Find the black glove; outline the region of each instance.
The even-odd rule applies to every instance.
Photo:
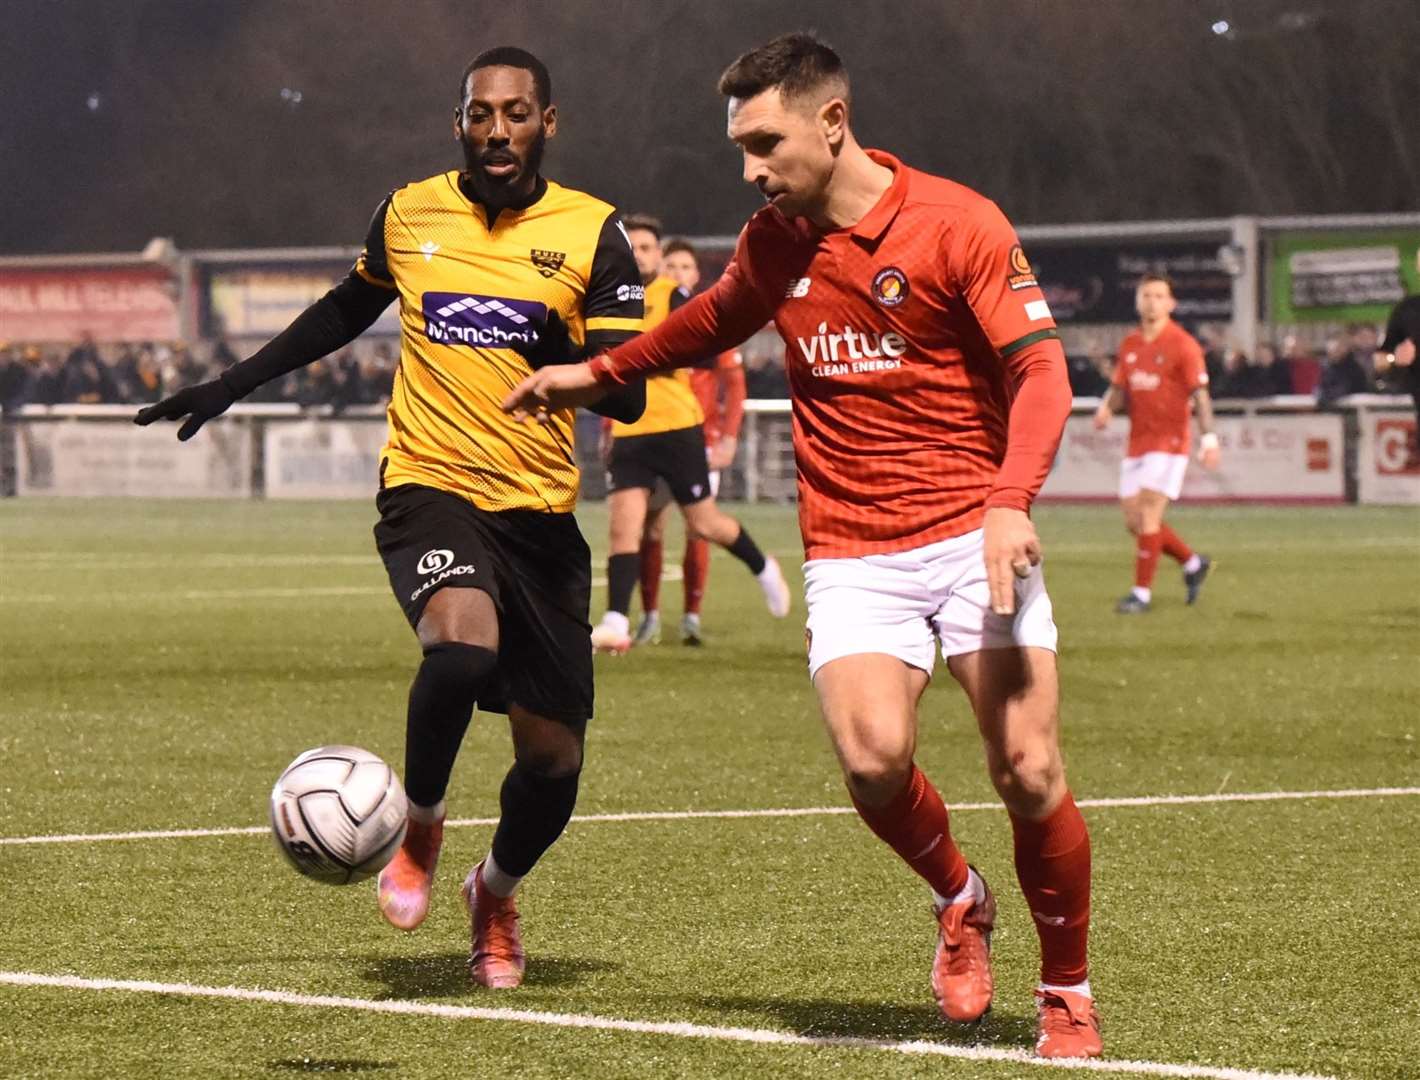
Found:
[[[186,416],[186,422],[179,428],[177,436],[180,441],[186,441],[193,437],[206,422],[222,414],[238,399],[226,382],[225,374],[215,379],[186,388],[138,412],[135,418],[136,425],[145,426],[159,420],[176,421]]]
[[[538,331],[538,338],[534,343],[511,346],[525,358],[534,371],[546,366],[579,362],[582,358],[581,349],[571,337],[568,328],[555,310],[550,310],[545,323]]]

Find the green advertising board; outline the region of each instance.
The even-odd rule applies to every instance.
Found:
[[[1324,232],[1298,231],[1278,234],[1270,238],[1269,293],[1268,313],[1273,324],[1307,321],[1356,322],[1382,323],[1396,302],[1407,295],[1420,293],[1420,274],[1415,263],[1420,242],[1420,228],[1370,231]]]

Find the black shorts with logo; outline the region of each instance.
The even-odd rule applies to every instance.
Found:
[[[375,541],[396,596],[410,624],[416,628],[430,597],[443,587],[479,588],[492,598],[499,617],[499,665],[489,690],[478,702],[479,709],[506,714],[512,703],[538,715],[571,724],[585,723],[592,715],[594,693],[589,618],[591,582],[590,553],[573,514],[517,510],[494,512],[482,510],[461,497],[421,485],[405,484],[378,492],[376,503],[381,518],[374,528]]]
[[[688,506],[711,495],[703,426],[694,426],[654,434],[614,437],[608,468],[611,492],[641,487],[654,492],[658,478],[665,480],[677,504]]]

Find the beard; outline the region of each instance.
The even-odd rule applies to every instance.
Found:
[[[546,133],[542,129],[529,146],[517,171],[505,177],[490,176],[483,167],[490,160],[517,160],[511,151],[479,149],[466,139],[461,139],[465,164],[465,175],[482,202],[492,205],[508,203],[531,193],[543,159],[546,140]]]

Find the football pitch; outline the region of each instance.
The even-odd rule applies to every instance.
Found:
[[[663,585],[666,643],[598,661],[598,696],[577,818],[521,892],[528,979],[516,992],[469,987],[467,925],[456,886],[487,848],[510,747],[501,716],[476,717],[450,787],[451,817],[429,921],[405,936],[377,916],[372,882],[336,889],[299,878],[278,855],[263,825],[271,782],[297,752],[328,742],[361,744],[402,767],[405,696],[419,654],[372,550],[372,504],[112,500],[0,502],[0,1077],[287,1077],[317,1072],[396,1077],[1045,1077],[1059,1070],[1031,1060],[1036,937],[1013,878],[1009,822],[995,804],[966,702],[940,664],[923,706],[919,761],[954,806],[953,832],[999,895],[996,1007],[975,1029],[953,1030],[938,1018],[927,981],[935,934],[925,889],[851,813],[805,674],[797,526],[788,508],[733,508],[790,573],[797,607],[788,620],[771,621],[748,574],[717,551],[705,611],[707,648],[679,646],[680,585]],[[1108,1059],[1069,1067],[1124,1076],[1413,1078],[1420,1063],[1420,514],[1394,509],[1182,508],[1170,520],[1219,565],[1196,608],[1185,608],[1176,567],[1162,566],[1152,614],[1125,619],[1111,609],[1130,581],[1133,550],[1113,508],[1041,507],[1036,513],[1061,635],[1064,743],[1072,787],[1092,829],[1095,870],[1092,969]],[[581,512],[600,568],[607,534],[601,506]],[[673,526],[665,563],[679,564],[679,526]]]

